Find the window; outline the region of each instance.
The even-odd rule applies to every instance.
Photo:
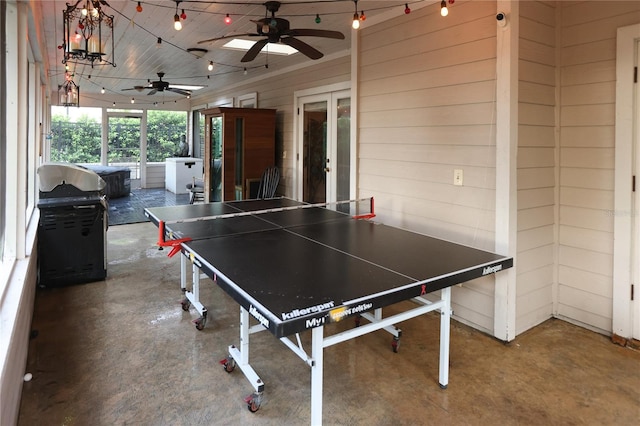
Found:
[[[98,108],[81,108],[52,106],[50,160],[56,162],[92,164],[101,164],[101,130],[102,110]]]
[[[147,112],[147,162],[164,162],[166,158],[179,156],[181,141],[186,140],[187,124],[187,112],[165,111],[150,111]]]
[[[192,156],[198,158],[205,158],[205,118],[200,109],[192,112],[193,126],[193,133],[192,137],[193,143],[193,149]]]

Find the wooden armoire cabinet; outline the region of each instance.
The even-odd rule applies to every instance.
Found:
[[[205,117],[205,159],[204,163],[205,173],[205,202],[238,200],[252,198],[256,192],[262,173],[266,168],[275,164],[275,132],[276,110],[268,109],[215,107],[202,112]]]

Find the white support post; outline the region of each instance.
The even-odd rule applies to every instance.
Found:
[[[497,57],[496,64],[496,139],[495,247],[496,253],[515,257],[517,246],[517,154],[518,132],[518,71],[519,3],[506,0],[497,0],[497,11],[506,14],[506,26],[496,26]],[[495,276],[494,315],[494,337],[504,341],[510,341],[515,338],[516,314],[516,267]]]
[[[312,329],[312,356],[313,362],[311,368],[311,426],[318,426],[322,425],[323,385],[323,355],[324,347],[323,342],[324,326],[320,326]]]
[[[441,298],[444,302],[444,306],[441,308],[440,329],[440,349],[439,372],[439,383],[441,388],[446,389],[448,385],[449,367],[450,330],[451,306],[451,288],[447,287],[441,290]]]

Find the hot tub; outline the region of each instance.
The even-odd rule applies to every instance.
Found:
[[[105,195],[110,199],[122,197],[130,195],[131,188],[130,179],[130,169],[126,167],[94,165],[81,165],[84,167],[95,172],[106,182]]]

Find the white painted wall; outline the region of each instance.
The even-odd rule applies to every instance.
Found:
[[[358,197],[374,196],[376,200],[376,213],[383,222],[489,250],[494,250],[495,216],[496,27],[494,2],[467,2],[459,1],[446,19],[439,15],[439,3],[360,31],[359,100],[359,162]],[[454,311],[457,317],[484,331],[493,333],[494,297],[494,279],[490,277],[453,289]],[[453,169],[462,169],[464,174],[463,186],[453,186]]]
[[[640,22],[640,2],[558,2],[561,26],[559,40],[561,52],[559,67],[560,75],[560,150],[558,271],[557,316],[607,334],[612,331],[613,259],[613,231],[614,185],[616,49],[616,28]]]
[[[529,1],[520,3],[519,73],[518,174],[518,186],[517,201],[518,207],[517,260],[516,334],[520,333],[550,318],[553,314],[553,300],[556,264],[556,223],[557,173],[556,154],[557,150],[556,109],[557,82],[556,77],[556,4],[552,2]]]

